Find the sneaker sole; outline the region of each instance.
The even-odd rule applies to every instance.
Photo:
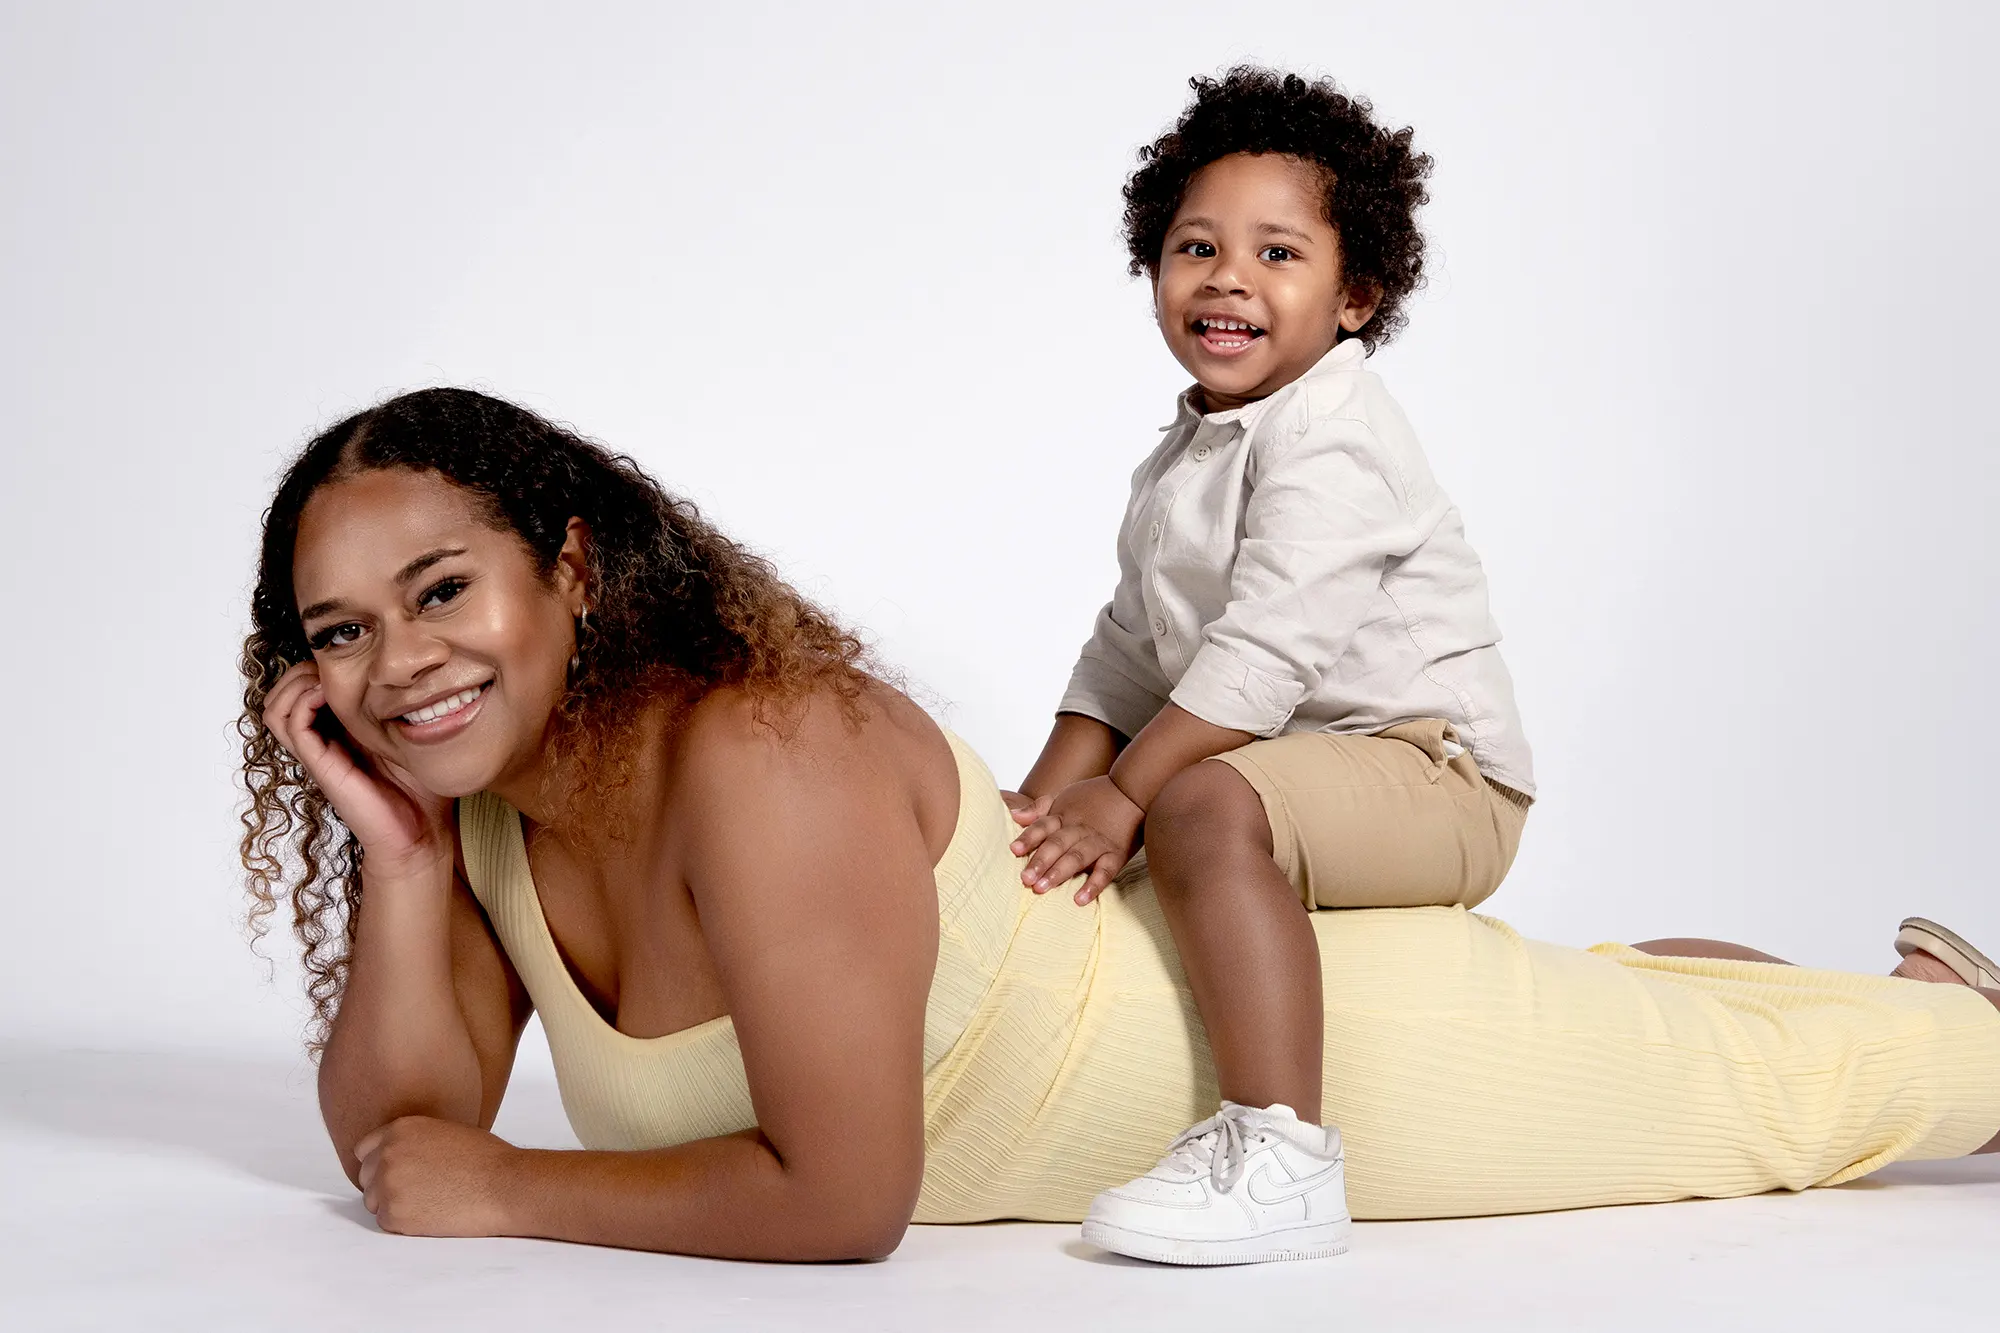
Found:
[[[1082,1238],[1106,1250],[1155,1263],[1183,1265],[1225,1265],[1324,1258],[1346,1253],[1351,1239],[1351,1221],[1345,1220],[1305,1225],[1278,1232],[1232,1240],[1199,1241],[1152,1235],[1092,1219],[1082,1224]]]

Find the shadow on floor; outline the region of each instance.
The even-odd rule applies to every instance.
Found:
[[[208,1054],[84,1051],[0,1041],[0,1118],[30,1129],[77,1138],[193,1153],[278,1185],[352,1200],[353,1194],[324,1135],[314,1101],[311,1066],[304,1061],[259,1060]],[[531,1146],[574,1147],[553,1085],[523,1078],[510,1088],[496,1131],[513,1142]],[[2000,1154],[1942,1162],[1897,1164],[1842,1188],[1846,1190],[2000,1182]],[[1137,1264],[1077,1242],[1065,1249],[1071,1256],[1100,1264]]]
[[[1984,1183],[2000,1183],[2000,1152],[1946,1160],[1896,1163],[1837,1188],[1848,1190],[1873,1188]]]
[[[113,1052],[68,1049],[9,1041],[0,1043],[0,1119],[31,1129],[78,1138],[190,1152],[251,1175],[292,1188],[350,1198],[352,1191],[323,1132],[315,1101],[313,1068],[303,1057],[290,1061],[195,1053]],[[518,1078],[509,1092],[495,1131],[514,1142],[530,1146],[574,1146],[552,1083]]]
[[[31,1128],[72,1137],[191,1152],[252,1175],[292,1188],[328,1193],[351,1190],[322,1131],[313,1099],[310,1066],[212,1055],[83,1051],[10,1043],[0,1045],[0,1118]]]

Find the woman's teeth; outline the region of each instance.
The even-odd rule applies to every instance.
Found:
[[[470,688],[414,711],[401,715],[401,720],[412,725],[430,722],[458,711],[478,697],[485,687]]]

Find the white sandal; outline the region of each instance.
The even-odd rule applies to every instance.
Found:
[[[1968,986],[2000,990],[2000,966],[1951,930],[1924,918],[1910,918],[1903,921],[1895,940],[1896,951],[1903,957],[1920,950],[1949,966]]]

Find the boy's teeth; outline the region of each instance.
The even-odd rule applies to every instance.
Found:
[[[475,687],[463,691],[425,707],[402,715],[402,721],[417,724],[425,723],[456,712],[477,697],[483,687]]]

